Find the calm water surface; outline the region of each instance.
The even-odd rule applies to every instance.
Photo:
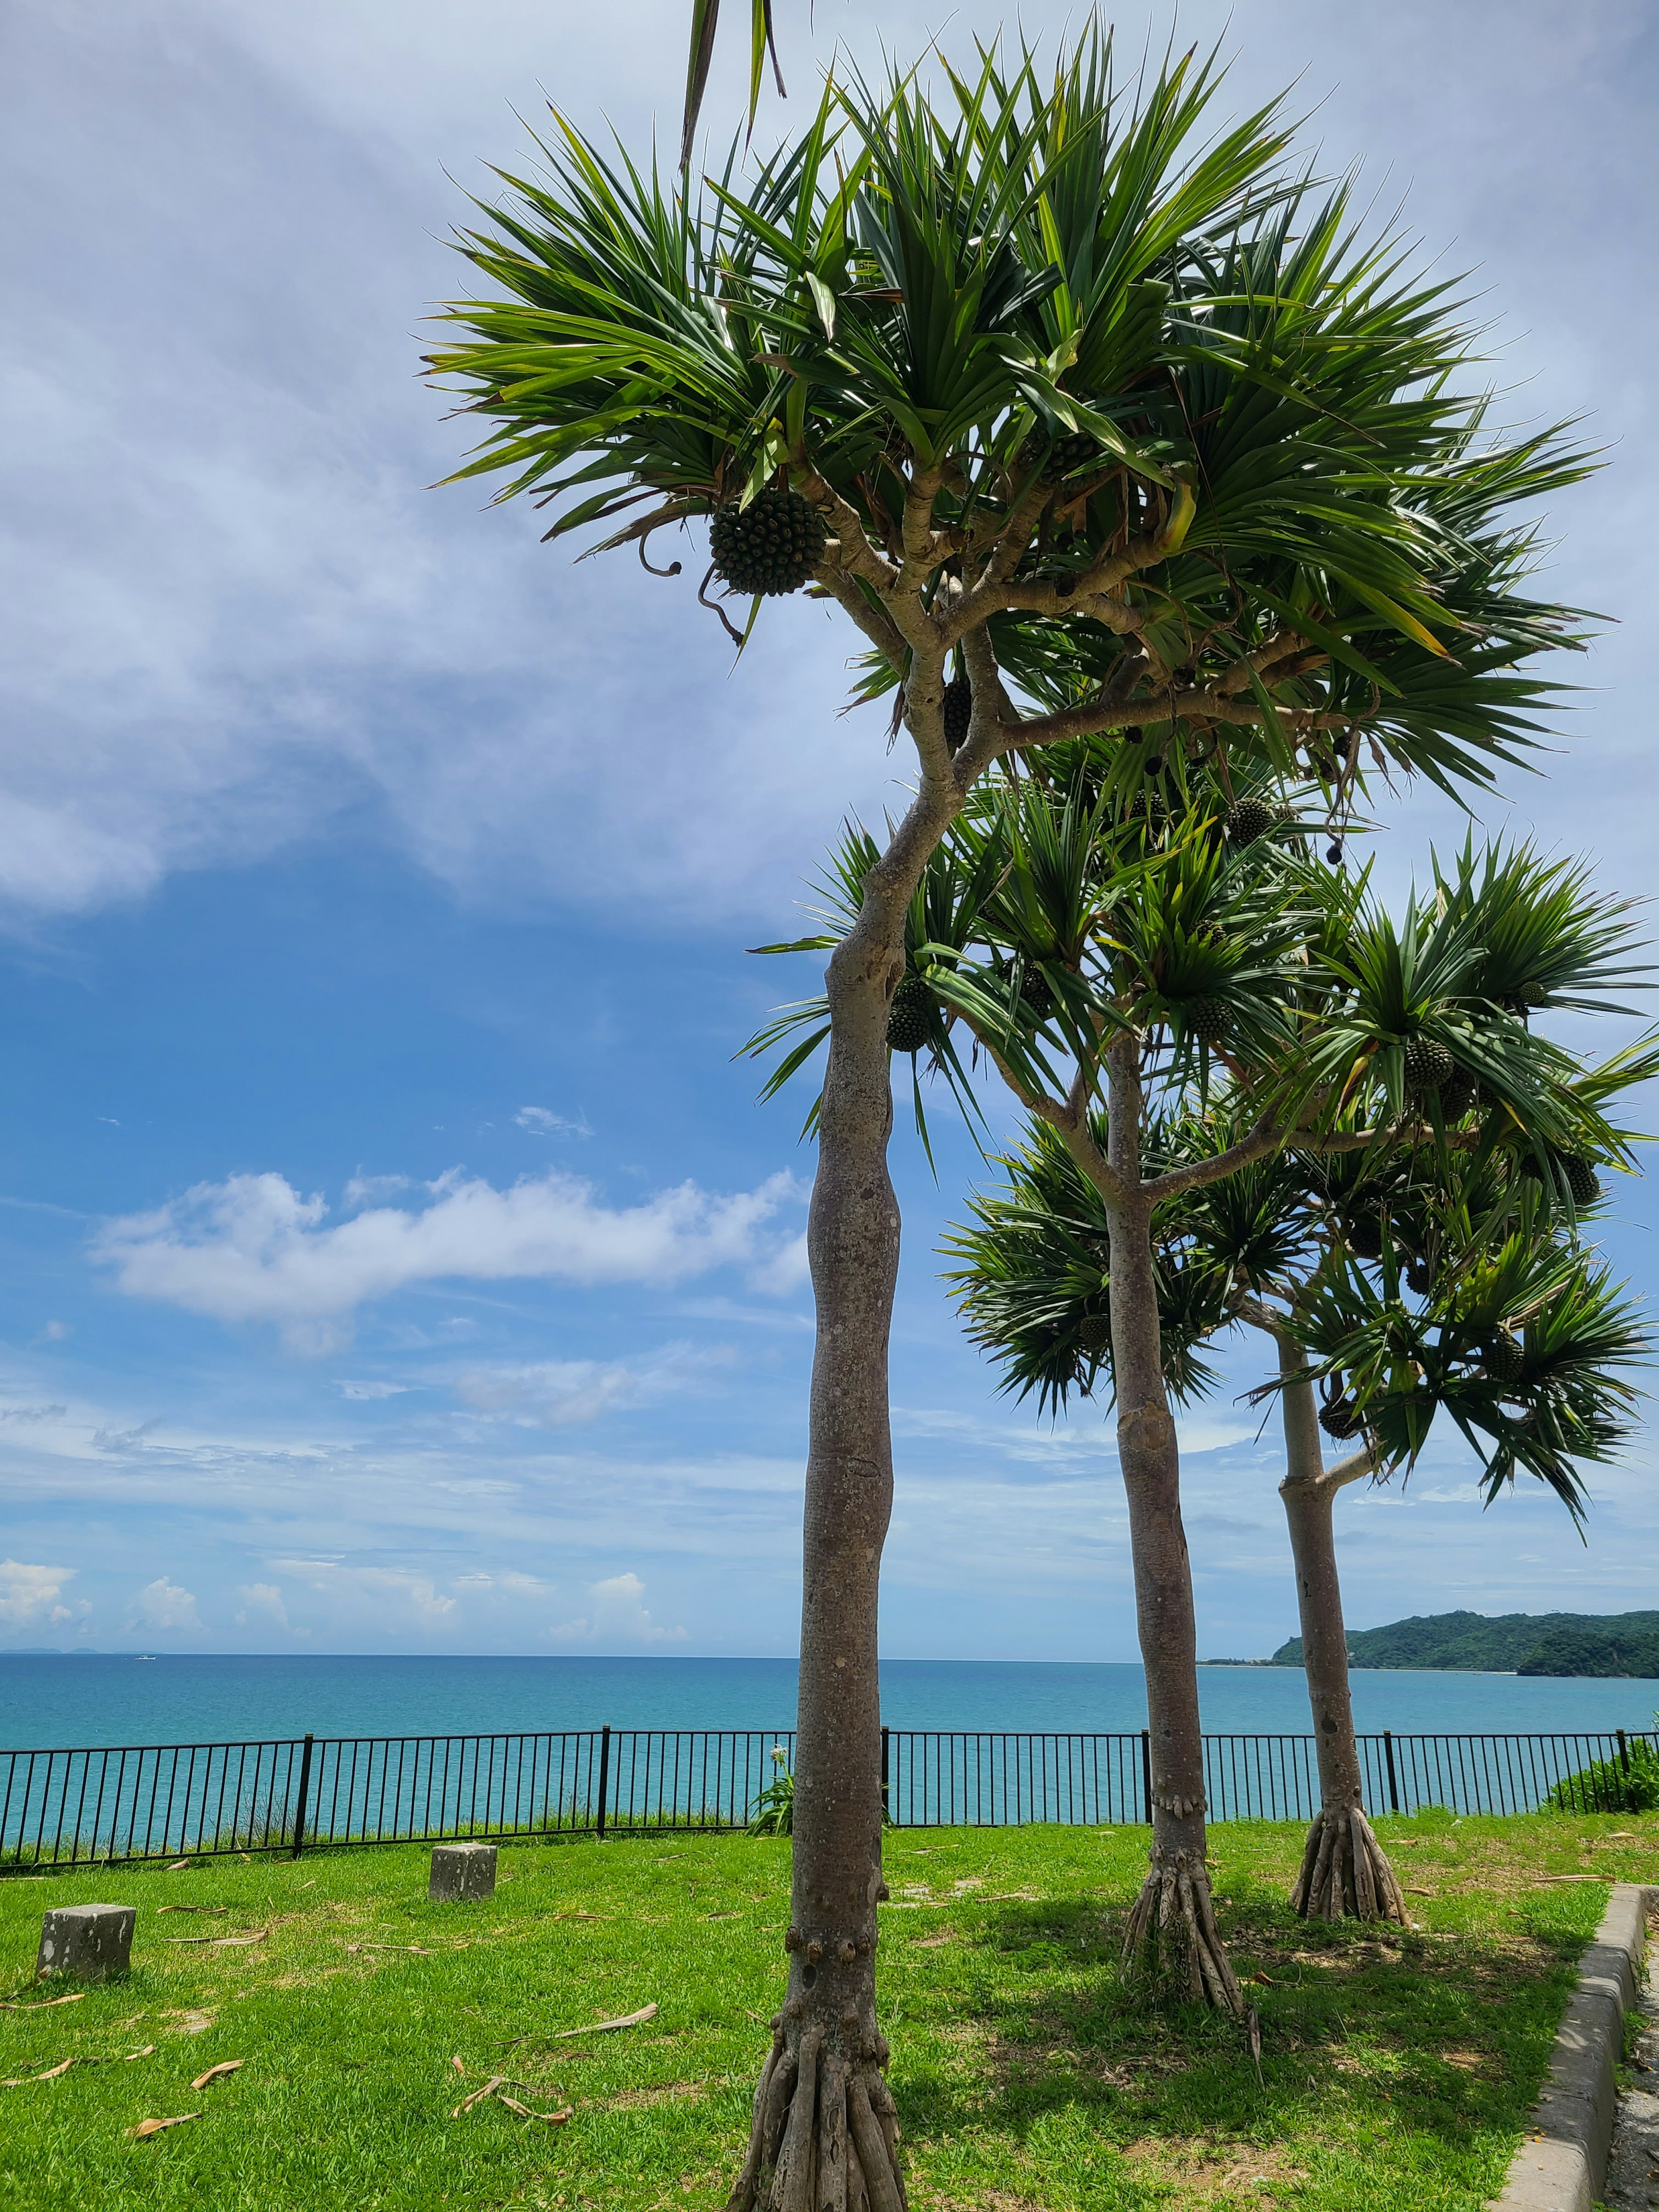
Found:
[[[794,1718],[795,1662],[779,1659],[374,1656],[0,1656],[0,1748],[250,1741],[270,1737],[506,1733],[594,1728],[787,1728]],[[1115,1732],[1146,1725],[1144,1677],[1138,1665],[890,1661],[882,1668],[884,1718],[896,1729]],[[1523,1732],[1650,1728],[1659,1700],[1659,1681],[1542,1679],[1462,1673],[1356,1670],[1352,1678],[1357,1723],[1362,1732]],[[1214,1668],[1200,1671],[1203,1722],[1212,1733],[1309,1733],[1304,1677],[1293,1668]]]

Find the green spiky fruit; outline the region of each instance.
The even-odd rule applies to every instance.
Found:
[[[1097,441],[1085,432],[1060,434],[1042,459],[1042,481],[1048,485],[1055,484],[1093,458],[1099,451]],[[1027,468],[1033,465],[1043,453],[1043,440],[1041,433],[1033,433],[1022,449],[1021,460]]]
[[[1168,819],[1170,810],[1165,799],[1155,790],[1139,792],[1125,810],[1125,819],[1129,822],[1145,821],[1154,833],[1160,831]]]
[[[1456,1069],[1450,1077],[1442,1082],[1438,1087],[1439,1103],[1443,1121],[1449,1124],[1462,1121],[1476,1103],[1481,1087],[1475,1078],[1461,1069]]]
[[[1369,1261],[1376,1261],[1381,1257],[1383,1245],[1383,1229],[1380,1217],[1369,1212],[1358,1212],[1347,1217],[1343,1224],[1343,1233],[1350,1251],[1357,1257]]]
[[[1358,1411],[1351,1399],[1340,1395],[1326,1405],[1318,1416],[1320,1424],[1333,1438],[1346,1440],[1358,1434],[1363,1425]]]
[[[1110,1325],[1109,1315],[1087,1314],[1079,1321],[1077,1330],[1077,1340],[1079,1348],[1092,1358],[1098,1358],[1109,1350],[1110,1340]]]
[[[1592,1205],[1601,1195],[1601,1182],[1590,1160],[1580,1153],[1555,1152],[1551,1155],[1552,1164],[1558,1176],[1565,1180],[1575,1208]],[[1534,1153],[1525,1152],[1518,1161],[1518,1172],[1523,1178],[1543,1181],[1545,1172]]]
[[[1247,848],[1274,828],[1275,818],[1273,810],[1259,799],[1246,798],[1232,807],[1225,817],[1224,832],[1229,843]]]
[[[959,674],[945,686],[943,701],[943,723],[945,738],[951,753],[954,754],[965,741],[969,732],[972,708],[972,690],[969,678]]]
[[[1408,1038],[1404,1046],[1404,1067],[1407,1088],[1419,1097],[1437,1090],[1457,1073],[1456,1063],[1449,1049],[1437,1041],[1419,1036]]]
[[[1591,1162],[1583,1155],[1569,1153],[1561,1156],[1559,1161],[1575,1207],[1583,1207],[1594,1203],[1601,1195],[1600,1180]]]
[[[1492,1380],[1502,1384],[1511,1384],[1520,1382],[1524,1373],[1524,1354],[1522,1347],[1507,1330],[1500,1328],[1489,1331],[1479,1340],[1477,1346],[1481,1366]]]
[[[1054,1012],[1055,1001],[1053,990],[1041,968],[1029,961],[1025,965],[1020,984],[1020,998],[1039,1024],[1046,1022]]]
[[[909,969],[901,980],[894,992],[886,1027],[886,1042],[896,1052],[915,1054],[929,1042],[933,999],[923,976]]]
[[[762,489],[746,508],[732,501],[716,510],[710,523],[710,552],[717,573],[733,591],[744,595],[785,595],[799,590],[810,578],[823,550],[828,533],[823,518],[800,494],[790,489]]]
[[[1224,1043],[1230,1026],[1229,1012],[1224,1001],[1212,997],[1191,1001],[1183,1010],[1183,1020],[1188,1034],[1207,1047],[1215,1048]]]

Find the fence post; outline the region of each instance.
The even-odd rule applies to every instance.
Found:
[[[884,1723],[881,1729],[880,1768],[880,1796],[883,1825],[888,1825],[890,1818],[890,1729]]]
[[[1392,1730],[1384,1730],[1384,1739],[1390,1806],[1391,1812],[1397,1814],[1400,1810],[1400,1804]]]
[[[296,1859],[301,1855],[313,1749],[313,1735],[308,1732],[304,1735],[292,1839],[291,1856]]]
[[[1146,1821],[1151,1824],[1153,1816],[1152,1768],[1150,1745],[1150,1729],[1141,1730],[1141,1760],[1145,1810]]]
[[[600,1764],[598,1796],[597,1838],[602,1841],[605,1834],[607,1796],[611,1730],[610,1724],[605,1724],[601,1732]]]
[[[1630,1766],[1626,1732],[1622,1727],[1616,1730],[1620,1765],[1624,1773],[1628,1777]]]

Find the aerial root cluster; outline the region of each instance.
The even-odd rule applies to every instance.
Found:
[[[905,2212],[905,2197],[898,2169],[896,2110],[888,2085],[876,2062],[851,2061],[826,2043],[821,2027],[807,2026],[795,2050],[788,2049],[781,2017],[774,2028],[774,2045],[756,2092],[750,2137],[745,2162],[728,2200],[726,2212]]]
[[[1237,2015],[1243,2012],[1243,1999],[1217,1930],[1207,1868],[1183,1850],[1170,1856],[1158,1852],[1127,1921],[1123,1948],[1123,1960],[1128,1968],[1149,1967],[1182,1987],[1185,1994]]]
[[[1363,1810],[1357,1807],[1325,1807],[1315,1820],[1308,1834],[1302,1865],[1289,1900],[1294,1911],[1307,1918],[1407,1921],[1403,1897],[1395,1873]]]

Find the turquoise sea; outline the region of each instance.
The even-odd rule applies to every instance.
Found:
[[[561,1731],[596,1727],[783,1729],[793,1724],[795,1663],[777,1658],[112,1656],[0,1654],[0,1750],[250,1741],[299,1736],[416,1735]],[[1146,1724],[1144,1678],[1139,1666],[895,1660],[882,1668],[884,1717],[894,1729],[1113,1733]],[[1357,1670],[1352,1677],[1357,1723],[1362,1733],[1523,1733],[1652,1728],[1659,1681],[1534,1678],[1451,1672]],[[1213,1734],[1308,1734],[1310,1723],[1303,1674],[1291,1668],[1211,1667],[1199,1677],[1205,1725]]]

